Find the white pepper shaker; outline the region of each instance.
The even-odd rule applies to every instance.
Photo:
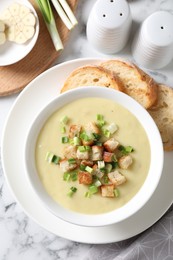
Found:
[[[87,24],[87,36],[88,40],[94,48],[101,52],[105,53],[110,54],[118,52],[124,48],[127,43],[131,29],[132,20],[131,15],[130,8],[126,0],[98,0],[93,7],[89,16]]]
[[[132,44],[132,54],[136,62],[140,65],[148,69],[158,69],[162,68],[170,63],[173,58],[173,15],[166,11],[157,11],[148,17],[142,24],[141,28],[137,33]]]

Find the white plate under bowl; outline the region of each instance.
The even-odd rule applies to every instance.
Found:
[[[11,0],[1,0],[0,3],[0,13],[4,10],[11,4],[15,2],[27,6],[33,13],[36,19],[35,33],[33,37],[25,43],[23,44],[18,44],[13,42],[7,41],[2,45],[0,45],[0,66],[5,66],[13,64],[21,60],[22,59],[31,51],[35,44],[37,40],[39,33],[39,22],[37,14],[34,8],[29,1],[25,0],[15,0],[17,1]]]
[[[173,181],[172,166],[172,160],[173,152],[165,152],[165,159],[162,177],[156,190],[146,205],[138,212],[124,221],[111,225],[103,227],[84,227],[75,225],[61,220],[44,207],[33,191],[32,187],[30,186],[24,173],[24,140],[26,140],[26,133],[28,132],[31,122],[35,116],[42,108],[46,104],[55,98],[58,94],[66,78],[75,68],[89,64],[98,64],[103,59],[79,59],[77,60],[69,61],[48,70],[30,83],[21,93],[14,104],[9,114],[3,131],[2,148],[2,162],[5,176],[10,188],[14,195],[16,200],[22,207],[25,213],[41,226],[51,232],[59,236],[78,242],[98,244],[117,242],[134,236],[142,232],[154,224],[167,210],[171,205],[173,201],[172,185]]]

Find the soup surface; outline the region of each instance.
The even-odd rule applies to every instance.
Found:
[[[71,210],[87,214],[96,214],[108,212],[116,209],[127,203],[140,189],[146,179],[150,164],[150,148],[147,136],[143,128],[140,123],[132,113],[120,105],[110,100],[99,98],[82,98],[66,105],[54,113],[46,122],[39,134],[36,145],[35,156],[37,170],[41,181],[47,192],[52,198],[54,200],[62,206]],[[67,134],[62,134],[62,130],[60,126],[61,119],[65,116],[69,117],[70,124],[80,125],[84,125],[89,122],[96,122],[97,113],[103,115],[105,120],[109,124],[114,123],[118,126],[118,130],[112,135],[123,145],[129,145],[133,147],[134,151],[131,155],[133,159],[133,163],[127,170],[121,169],[120,171],[126,178],[126,182],[122,185],[118,186],[119,196],[114,198],[102,197],[100,193],[95,194],[90,197],[86,197],[85,194],[88,189],[87,185],[79,184],[79,181],[64,181],[63,177],[63,173],[59,166],[52,163],[48,163],[45,159],[47,152],[51,152],[63,158],[64,156],[64,149],[68,144],[62,143],[62,136]],[[71,197],[66,195],[72,186],[77,187],[77,192]]]

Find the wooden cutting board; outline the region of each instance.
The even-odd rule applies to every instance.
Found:
[[[39,18],[40,28],[39,36],[36,44],[30,53],[22,60],[14,64],[7,66],[0,66],[0,96],[5,96],[10,95],[16,93],[20,91],[31,81],[37,76],[52,65],[57,58],[61,52],[58,52],[55,50],[48,32],[41,14],[35,0],[29,0],[34,7],[37,13]],[[58,31],[64,45],[67,40],[70,32],[62,22],[56,13],[55,15],[55,19],[58,26]],[[69,5],[74,12],[76,8],[78,0],[68,0]]]

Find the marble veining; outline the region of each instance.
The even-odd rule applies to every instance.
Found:
[[[0,159],[0,260],[54,260],[59,259],[78,260],[76,259],[85,260],[132,260],[138,259],[142,260],[149,259],[157,260],[169,259],[173,259],[173,215],[172,206],[169,210],[158,222],[146,231],[139,235],[130,239],[121,242],[101,245],[84,244],[70,241],[52,234],[41,227],[25,214],[20,206],[15,200],[5,180]],[[148,15],[157,10],[166,10],[173,13],[173,0],[129,0],[134,24],[132,34],[127,47],[121,52],[115,55],[105,55],[94,50],[87,41],[86,36],[86,24],[89,13],[95,1],[96,0],[80,0],[77,12],[79,24],[72,32],[70,38],[56,64],[72,59],[88,57],[102,57],[106,59],[113,57],[123,57],[132,61],[130,45],[134,32],[138,29],[139,25]],[[163,69],[155,71],[147,71],[155,80],[173,86],[173,62]],[[2,137],[2,129],[9,110],[18,95],[1,98],[0,103],[0,137]]]

